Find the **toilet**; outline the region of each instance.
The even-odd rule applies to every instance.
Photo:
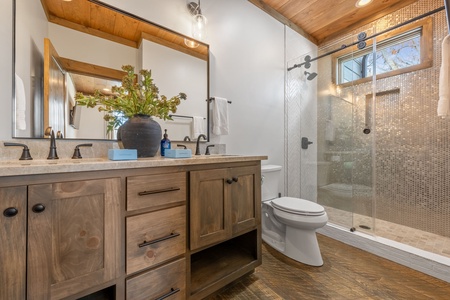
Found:
[[[316,235],[316,230],[326,225],[328,218],[324,208],[320,205],[311,201],[297,198],[287,197],[279,197],[278,193],[279,189],[279,181],[282,167],[274,165],[264,165],[261,167],[262,177],[262,239],[268,244],[285,255],[295,260],[308,265],[315,266],[322,266],[323,262]]]

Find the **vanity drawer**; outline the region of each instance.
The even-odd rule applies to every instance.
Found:
[[[143,269],[163,262],[169,259],[185,253],[186,247],[186,205],[130,217],[126,219],[126,267],[127,275]]]
[[[146,208],[156,207],[186,200],[186,172],[181,172],[177,173],[174,173],[151,175],[127,177],[127,209],[128,211]]]
[[[186,274],[186,263],[184,258],[183,258],[160,267],[127,280],[126,283],[126,298],[135,300],[146,299],[156,299],[167,298],[172,300],[179,299],[185,299],[186,291],[185,292],[186,282],[185,278]]]

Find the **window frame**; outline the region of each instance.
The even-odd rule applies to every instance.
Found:
[[[383,41],[394,39],[415,30],[421,30],[420,41],[420,62],[419,64],[399,69],[376,75],[376,80],[394,76],[427,68],[432,67],[433,63],[433,17],[428,17],[419,21],[412,23],[378,36],[375,38],[377,45],[383,43]],[[346,87],[367,82],[372,81],[373,76],[358,79],[344,83],[338,83],[340,69],[338,64],[340,59],[354,52],[355,57],[360,53],[366,51],[368,47],[372,47],[373,39],[365,41],[367,42],[366,48],[359,50],[356,45],[344,50],[338,52],[332,55],[332,82],[340,87]]]

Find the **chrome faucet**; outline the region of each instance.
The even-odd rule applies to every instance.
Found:
[[[196,146],[196,150],[195,155],[200,155],[200,151],[199,144],[201,138],[203,138],[206,142],[207,138],[206,135],[202,134],[200,134],[197,139]]]
[[[53,130],[51,130],[50,139],[50,149],[49,154],[47,158],[48,159],[59,159],[58,154],[57,156],[56,146],[56,142],[55,135]]]

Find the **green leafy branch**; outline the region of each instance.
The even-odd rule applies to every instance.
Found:
[[[169,99],[163,95],[159,95],[159,89],[154,83],[151,75],[151,71],[143,69],[139,73],[141,77],[140,83],[136,79],[136,75],[133,66],[126,65],[121,67],[127,74],[123,77],[121,86],[113,86],[112,91],[113,95],[103,95],[100,91],[96,90],[93,95],[85,95],[80,92],[76,94],[76,98],[77,104],[91,108],[98,107],[99,112],[105,112],[104,119],[107,123],[107,132],[119,127],[128,119],[136,115],[144,115],[157,117],[166,120],[172,120],[169,113],[175,113],[180,102],[187,99],[186,93],[180,93],[176,96],[174,96]]]

